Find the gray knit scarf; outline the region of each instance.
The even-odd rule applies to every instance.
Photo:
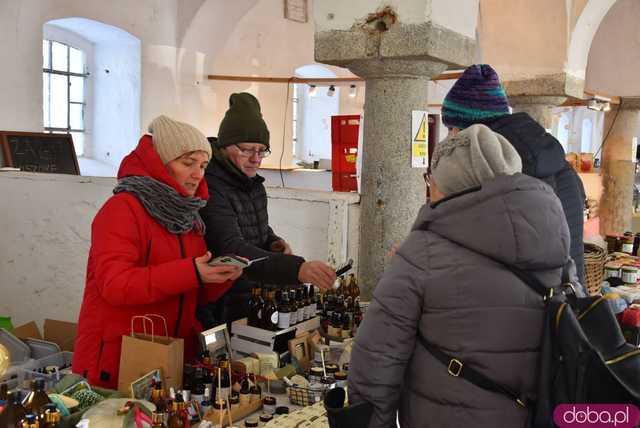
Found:
[[[180,195],[174,188],[150,177],[144,176],[130,176],[119,180],[118,185],[114,188],[113,193],[130,192],[138,198],[149,214],[165,227],[170,233],[177,234],[185,233],[194,229],[200,236],[205,234],[205,225],[198,211],[206,205],[206,201],[196,197]]]

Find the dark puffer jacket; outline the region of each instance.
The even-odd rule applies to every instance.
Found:
[[[528,271],[550,287],[560,284],[563,268],[569,260],[569,235],[561,204],[549,186],[541,181],[522,174],[501,176],[487,183],[480,189],[422,208],[412,231],[378,284],[355,341],[349,371],[349,399],[355,403],[367,400],[376,408],[369,428],[395,427],[397,409],[401,426],[409,428],[486,427],[524,427],[528,412],[504,396],[484,390],[458,377],[449,376],[446,367],[431,355],[417,340],[418,335],[499,383],[525,395],[536,391],[537,365],[543,320],[543,306],[541,298],[496,260]]]
[[[565,159],[565,153],[559,142],[531,117],[525,113],[518,113],[505,116],[498,119],[484,123],[494,131],[499,133],[509,140],[522,158],[523,168],[522,173],[541,179],[551,186],[561,201],[565,217],[567,221],[571,237],[571,247],[570,254],[575,263],[579,281],[584,284],[585,276],[584,270],[583,215],[585,199],[585,192],[581,179]]]

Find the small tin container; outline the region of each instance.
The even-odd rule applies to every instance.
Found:
[[[266,413],[274,414],[276,409],[276,398],[272,396],[265,396],[263,399],[263,408]]]
[[[631,266],[623,266],[621,270],[621,276],[624,283],[631,284],[636,284],[638,281],[638,268]]]
[[[309,381],[312,383],[317,382],[319,383],[324,375],[324,370],[320,367],[311,367],[309,373]]]
[[[337,364],[331,363],[327,363],[325,366],[327,376],[332,376],[339,371],[339,367]]]
[[[248,418],[250,419],[246,419],[244,423],[245,427],[246,428],[257,428],[259,425],[258,419],[254,418]]]
[[[316,348],[316,351],[314,355],[314,360],[315,362],[320,364],[323,360],[322,361],[321,351],[324,355],[324,359],[326,360],[328,356],[330,350],[329,346],[323,344],[319,344]]]
[[[335,382],[336,380],[336,385],[337,387],[346,388],[347,384],[347,373],[345,372],[338,372],[334,374]]]
[[[606,263],[604,267],[604,278],[605,280],[609,278],[620,278],[621,274],[619,266],[614,263]]]
[[[260,415],[260,422],[267,423],[273,420],[273,415],[268,413],[264,413]]]

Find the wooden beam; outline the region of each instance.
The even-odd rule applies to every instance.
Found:
[[[360,82],[364,82],[364,79],[357,77],[316,78],[284,77],[269,77],[247,76],[212,75],[208,75],[208,80],[233,81],[253,82],[274,83],[295,83],[318,84],[330,85],[351,84]]]
[[[353,84],[366,81],[364,79],[356,76],[352,77],[318,78],[284,77],[271,77],[249,76],[217,75],[207,75],[208,80],[229,81],[254,82],[271,83],[297,83],[327,85]],[[435,81],[442,80],[451,80],[458,79],[462,74],[462,72],[447,72],[433,77],[431,80]]]
[[[435,76],[431,79],[432,81],[447,80],[454,80],[460,78],[460,77],[463,73],[463,71],[459,71],[457,72],[448,72],[442,73],[439,75]]]
[[[585,89],[584,92],[585,96],[589,97],[590,98],[599,97],[603,97],[609,99],[611,104],[620,104],[621,100],[619,96],[615,96],[606,94],[601,92],[597,92],[589,89]]]

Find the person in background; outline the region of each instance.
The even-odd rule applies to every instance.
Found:
[[[161,116],[151,121],[148,134],[142,136],[137,147],[123,159],[118,172],[118,182],[113,195],[106,201],[93,220],[85,290],[81,307],[72,370],[87,378],[90,384],[115,389],[118,381],[122,336],[131,334],[131,317],[156,313],[166,320],[169,331],[165,333],[159,322],[154,330],[173,337],[185,339],[185,362],[196,356],[198,349],[197,335],[202,329],[195,317],[196,303],[217,300],[241,274],[241,268],[230,266],[211,266],[207,264],[211,257],[204,240],[205,226],[198,212],[208,198],[207,186],[203,179],[205,169],[211,156],[211,148],[205,136],[192,126]]]
[[[442,119],[444,124],[453,134],[474,124],[483,124],[505,137],[518,152],[522,160],[524,174],[540,179],[551,186],[562,203],[563,213],[568,223],[571,236],[571,256],[574,261],[580,283],[584,285],[585,275],[584,271],[583,216],[586,196],[582,182],[575,171],[566,160],[564,151],[558,140],[550,134],[525,112],[511,114],[507,98],[498,76],[491,66],[484,64],[477,64],[468,67],[446,95],[442,107]]]
[[[251,287],[257,282],[266,284],[288,286],[303,283],[310,283],[325,289],[331,287],[336,279],[335,271],[323,261],[307,261],[302,257],[294,255],[290,245],[270,228],[267,207],[267,196],[264,184],[264,178],[257,174],[263,158],[270,154],[269,131],[263,119],[258,99],[248,93],[235,93],[230,96],[228,109],[220,125],[217,139],[210,138],[213,150],[213,159],[205,172],[211,196],[205,208],[200,211],[207,226],[206,241],[209,249],[218,254],[233,254],[250,259],[269,257],[265,261],[256,263],[244,270],[244,275],[215,307],[200,308],[200,319],[209,324],[232,321],[246,316]]]
[[[528,410],[505,396],[482,389],[462,378],[449,374],[448,368],[423,345],[421,339],[493,380],[527,398],[536,392],[538,358],[544,318],[544,306],[541,298],[509,270],[506,265],[514,266],[538,278],[545,286],[554,287],[560,284],[565,266],[569,261],[569,232],[560,201],[547,184],[521,173],[522,162],[514,147],[503,137],[483,125],[472,125],[435,146],[431,167],[431,202],[422,207],[411,233],[398,250],[374,291],[373,297],[355,340],[350,363],[348,392],[350,404],[371,403],[374,409],[369,428],[395,427],[397,410],[401,427],[420,428],[525,426]]]

